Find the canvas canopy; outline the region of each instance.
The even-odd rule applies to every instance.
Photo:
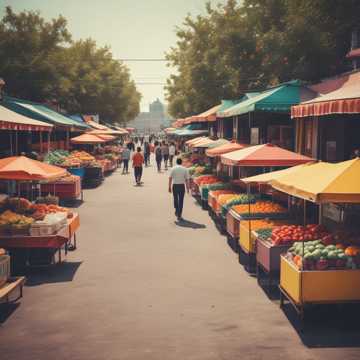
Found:
[[[293,106],[291,110],[291,118],[299,118],[311,116],[319,116],[335,114],[356,114],[360,113],[360,73],[356,73],[346,78],[339,88],[324,95],[321,95],[312,100],[304,102],[296,106]]]
[[[215,148],[211,148],[206,150],[206,155],[209,157],[217,157],[227,153],[234,152],[234,151],[242,149],[248,146],[248,145],[232,142],[217,147]]]
[[[240,179],[243,182],[247,184],[252,183],[265,183],[265,184],[269,183],[274,180],[278,179],[286,175],[291,174],[295,174],[300,170],[307,166],[308,166],[313,163],[306,163],[308,164],[303,164],[291,167],[286,169],[274,171],[258,175]]]
[[[33,160],[24,156],[15,156],[2,159],[0,159],[0,179],[8,180],[27,181],[53,180],[66,175],[67,171],[62,168],[44,163],[36,160]]]
[[[258,94],[255,94],[247,99],[222,112],[222,113],[217,116],[224,117],[236,116],[256,111],[277,112],[283,113],[290,112],[291,106],[299,103],[303,100],[307,100],[310,98],[315,96],[315,94],[301,86],[299,81],[292,81],[264,91]]]
[[[221,156],[221,162],[226,165],[235,166],[263,166],[267,167],[269,166],[274,167],[279,166],[293,166],[313,161],[313,159],[305,156],[282,148],[272,144],[263,144],[261,145],[251,146],[247,148],[228,153]]]
[[[30,118],[15,112],[3,106],[0,106],[0,130],[9,130],[32,131],[52,131],[53,125],[37,120]]]
[[[279,191],[317,203],[360,203],[360,158],[354,159],[334,164],[332,163],[321,162],[309,165],[304,167],[295,173],[290,173],[270,182],[271,186]]]
[[[97,135],[90,134],[86,133],[70,139],[71,143],[76,144],[94,144],[105,143],[106,141],[105,139]]]

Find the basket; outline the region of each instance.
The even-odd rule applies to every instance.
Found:
[[[10,256],[6,255],[2,255],[1,257],[0,255],[0,288],[5,284],[10,276]]]

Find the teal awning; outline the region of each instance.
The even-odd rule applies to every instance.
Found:
[[[64,115],[60,113],[55,111],[44,105],[20,99],[5,96],[2,102],[2,105],[13,111],[25,116],[38,120],[46,122],[57,126],[80,129],[84,130],[90,128],[85,123],[83,124]]]
[[[222,112],[219,116],[222,117],[228,117],[235,116],[251,112],[257,111],[280,112],[290,112],[291,106],[298,104],[301,100],[300,92],[302,88],[299,81],[292,81],[280,85],[274,88],[269,89],[257,94],[258,93],[253,93],[245,94],[248,98]]]

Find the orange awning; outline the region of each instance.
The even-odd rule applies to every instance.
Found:
[[[85,119],[86,124],[90,126],[96,130],[108,130],[109,128],[107,126],[99,124],[99,123],[93,120],[92,116],[88,115],[83,115],[84,121]]]
[[[206,137],[202,136],[201,137],[197,137],[193,139],[188,140],[184,143],[189,146],[196,143],[196,142],[200,141],[204,139],[206,139]]]
[[[84,134],[83,134],[73,138],[70,139],[71,143],[76,144],[93,144],[104,143],[107,141],[101,137],[97,135],[94,135],[86,133]]]
[[[220,156],[227,153],[242,149],[249,146],[248,144],[241,144],[233,142],[231,143],[225,144],[215,148],[206,150],[206,155],[209,157],[215,157]]]
[[[29,181],[49,180],[53,180],[61,177],[66,175],[67,171],[62,168],[44,163],[36,160],[33,160],[24,156],[14,156],[16,157],[11,157],[0,159],[0,179],[8,180]]]
[[[245,166],[280,167],[293,166],[310,162],[315,160],[305,156],[282,148],[272,144],[263,144],[261,145],[252,146],[222,155],[221,156],[221,162],[226,165],[235,166]]]

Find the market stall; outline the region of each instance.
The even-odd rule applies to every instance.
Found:
[[[221,162],[226,165],[240,167],[239,174],[240,180],[247,174],[263,172],[268,169],[289,167],[314,161],[307,157],[276,146],[271,144],[263,144],[254,146],[221,155]],[[274,199],[265,196],[249,208],[241,207],[243,205],[234,205],[226,215],[226,225],[228,234],[235,241],[239,238],[239,259],[248,260],[244,263],[255,265],[255,252],[253,246],[248,246],[249,241],[255,242],[251,232],[251,226],[247,227],[241,227],[241,220],[264,219],[262,218],[276,219],[288,217],[288,209],[287,205],[279,203],[273,201]],[[248,185],[248,193],[250,190],[250,185]],[[255,266],[251,266],[252,271]]]
[[[35,204],[24,198],[16,197],[5,197],[0,205],[0,246],[8,250],[13,257],[15,262],[25,264],[33,262],[34,256],[45,255],[40,249],[52,249],[46,255],[53,261],[55,252],[59,252],[59,260],[61,263],[61,249],[64,248],[66,252],[79,226],[79,216],[68,209],[61,207],[52,203],[47,203],[46,199],[38,198]],[[34,160],[22,156],[20,157],[11,157],[0,160],[0,179],[21,182],[35,182],[50,180],[54,180],[67,174],[65,169]],[[76,240],[75,238],[73,247],[76,248]]]
[[[342,229],[332,229],[332,234],[316,239],[298,239],[285,255],[281,256],[280,274],[281,306],[286,298],[291,302],[300,315],[304,317],[304,309],[308,304],[337,303],[360,301],[360,287],[355,285],[360,283],[360,236],[352,227],[353,223],[345,223]],[[342,204],[344,212],[348,204],[360,203],[360,159],[355,159],[335,164],[329,163],[319,163],[310,165],[300,170],[295,174],[289,174],[270,182],[274,188],[295,197],[318,204],[320,208],[320,220],[323,220],[322,212],[325,205],[330,203]]]

